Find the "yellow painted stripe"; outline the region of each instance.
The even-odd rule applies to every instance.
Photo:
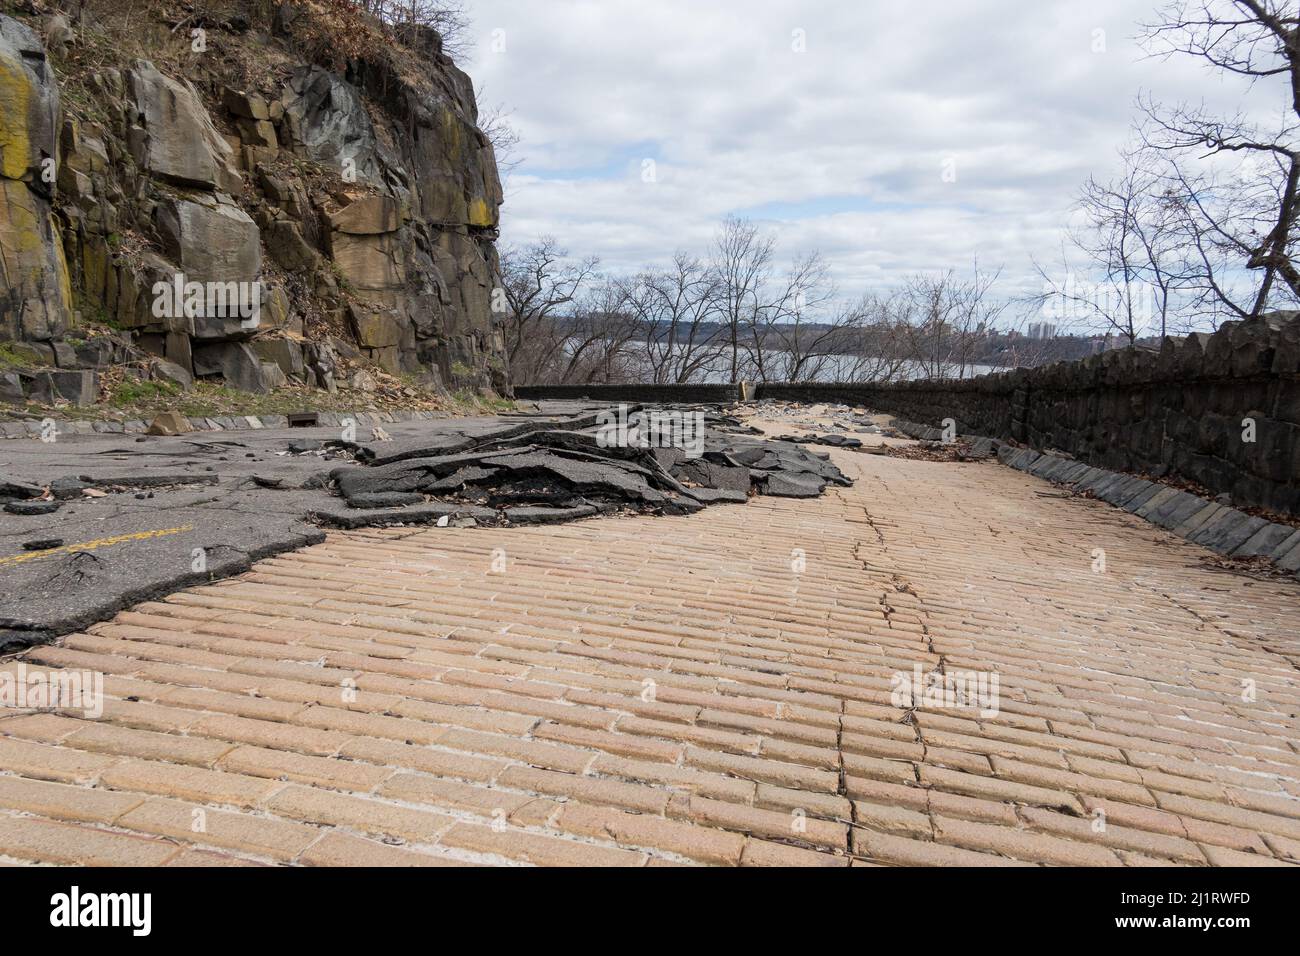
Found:
[[[81,543],[0,558],[0,567],[20,564],[60,554],[90,551],[123,543],[148,540],[165,536],[177,534],[193,530],[193,526],[187,526],[138,532],[114,536]]]

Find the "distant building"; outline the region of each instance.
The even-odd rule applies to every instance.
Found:
[[[1055,338],[1057,333],[1057,325],[1048,323],[1032,323],[1028,325],[1027,334],[1030,339],[1041,340]]]

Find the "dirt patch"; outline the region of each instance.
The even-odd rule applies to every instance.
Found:
[[[870,454],[912,460],[942,462],[973,462],[987,459],[989,455],[977,453],[971,442],[959,441],[949,443],[933,442],[923,442],[907,445],[881,445],[865,447],[860,451]]]

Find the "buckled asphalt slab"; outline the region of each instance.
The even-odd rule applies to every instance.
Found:
[[[139,437],[126,435],[66,435],[51,443],[17,440],[0,443],[0,478],[40,488],[59,478],[90,478],[93,488],[118,489],[104,497],[88,497],[74,489],[55,513],[29,517],[0,512],[0,643],[41,641],[101,619],[132,603],[245,570],[257,559],[324,540],[323,530],[307,516],[338,503],[326,490],[300,487],[322,479],[344,460],[284,453],[290,443],[317,444],[340,440],[339,428],[296,428],[192,433],[176,437]],[[379,448],[398,447],[400,441],[454,442],[516,426],[500,419],[484,418],[386,425],[395,440],[374,445]],[[62,541],[60,548],[24,552],[25,542]],[[357,431],[366,446],[367,429]]]
[[[710,412],[710,429],[699,436],[703,454],[713,459],[700,466],[636,447],[608,447],[594,432],[597,410],[578,403],[555,403],[552,414],[391,424],[382,441],[367,441],[365,430],[343,436],[337,429],[267,429],[141,438],[123,435],[71,435],[54,442],[16,441],[0,444],[0,499],[17,498],[0,513],[0,649],[40,642],[106,618],[123,607],[184,587],[240,573],[262,558],[324,540],[322,528],[461,523],[555,523],[627,508],[685,514],[720,502],[745,502],[752,482],[757,493],[814,497],[840,476],[831,464],[799,447],[738,437],[730,420]],[[29,500],[46,488],[52,501]]]

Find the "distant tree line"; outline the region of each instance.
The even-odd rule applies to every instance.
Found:
[[[595,258],[574,259],[550,237],[502,253],[504,323],[513,380],[530,383],[572,383],[638,381],[662,384],[708,381],[878,381],[909,377],[963,377],[986,365],[1012,366],[1091,354],[1095,343],[1085,339],[1034,339],[1004,327],[1008,302],[991,293],[999,274],[974,267],[969,274],[913,275],[894,293],[845,300],[837,294],[822,256],[810,252],[778,266],[775,240],[746,219],[727,218],[720,224],[710,249],[702,255],[679,250],[667,266],[649,266],[631,275],[603,275]]]

